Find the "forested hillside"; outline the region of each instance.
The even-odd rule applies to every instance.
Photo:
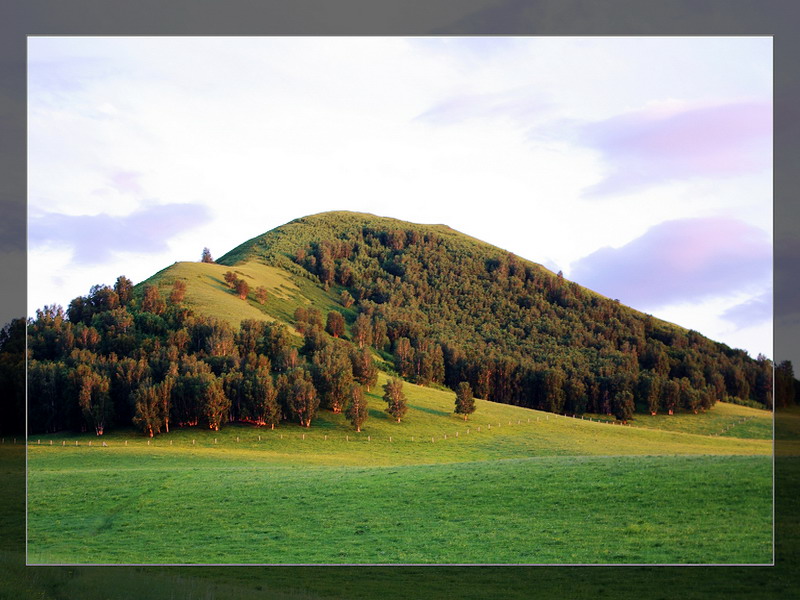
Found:
[[[480,398],[561,412],[624,412],[632,401],[642,410],[673,410],[680,407],[696,410],[722,400],[770,406],[772,390],[771,362],[761,355],[756,361],[743,352],[634,310],[564,279],[543,267],[442,226],[419,225],[362,214],[333,211],[299,219],[239,246],[218,261],[225,264],[258,259],[313,278],[325,286],[344,286],[360,311],[354,334],[358,341],[394,353],[399,373],[420,382],[442,382],[453,388],[462,380],[469,381]]]
[[[274,426],[287,419],[309,426],[319,408],[342,412],[364,400],[361,388],[375,385],[377,362],[403,379],[427,385],[441,384],[455,390],[465,381],[478,398],[563,413],[603,412],[628,421],[636,410],[649,412],[704,411],[720,400],[761,407],[771,407],[772,365],[768,359],[749,355],[607,299],[537,265],[440,225],[419,225],[357,213],[333,212],[301,218],[248,241],[213,263],[207,251],[199,263],[172,265],[136,287],[122,275],[113,286],[99,285],[66,307],[44,307],[28,325],[29,430],[93,429],[99,436],[108,426],[136,424],[148,436],[177,426],[202,424],[215,428],[234,420]],[[237,305],[247,317],[236,321]]]

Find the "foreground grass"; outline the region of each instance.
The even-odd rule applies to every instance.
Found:
[[[770,457],[548,457],[469,463],[383,467],[279,467],[254,460],[242,462],[204,460],[202,465],[186,463],[176,454],[172,458],[146,462],[132,455],[106,469],[72,470],[67,487],[62,472],[37,470],[29,473],[29,561],[40,563],[76,562],[131,563],[156,561],[171,563],[506,563],[763,563],[771,561],[771,480]]]
[[[323,410],[310,429],[287,424],[273,430],[234,425],[217,432],[196,428],[178,430],[151,440],[127,429],[102,436],[41,436],[28,441],[28,506],[29,560],[36,563],[544,563],[762,563],[771,561],[771,440],[746,439],[598,423],[481,401],[469,422],[453,414],[453,393],[405,384],[410,410],[400,425],[381,410],[384,404],[374,390],[370,397],[371,416],[359,435],[341,417]]]

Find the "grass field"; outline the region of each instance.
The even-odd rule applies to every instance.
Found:
[[[668,431],[676,431],[704,435],[716,435],[728,437],[762,439],[773,439],[773,414],[769,411],[756,409],[734,404],[720,402],[710,411],[698,418],[698,416],[688,412],[679,412],[673,415],[661,413],[654,416],[649,414],[636,414],[630,425],[636,427],[653,428]],[[586,415],[594,418],[613,419],[613,417],[594,415]]]
[[[29,562],[36,563],[393,563],[769,563],[772,559],[771,516],[772,440],[713,435],[605,424],[479,401],[477,411],[467,422],[451,413],[454,394],[405,384],[411,410],[400,425],[381,412],[384,404],[374,392],[370,397],[371,417],[358,435],[338,415],[322,412],[309,430],[288,424],[273,430],[231,425],[218,432],[185,428],[149,441],[132,431],[117,431],[104,436],[43,436],[29,440],[28,505]],[[766,418],[764,411],[721,405],[694,419]]]

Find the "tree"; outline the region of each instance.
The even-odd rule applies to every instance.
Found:
[[[358,344],[359,348],[363,348],[365,346],[371,345],[373,329],[369,317],[361,312],[356,319],[352,327],[352,336],[354,341]]]
[[[327,345],[329,338],[327,338],[321,328],[315,325],[306,329],[304,336],[304,343],[300,352],[307,356],[314,354]]]
[[[347,290],[343,290],[340,296],[340,301],[342,305],[346,308],[350,308],[353,304],[355,300],[352,296]]]
[[[701,396],[699,390],[693,388],[689,379],[684,377],[679,380],[679,386],[680,390],[679,395],[681,407],[690,410],[696,415],[701,403]]]
[[[395,368],[402,377],[407,377],[411,375],[414,369],[414,351],[408,338],[404,337],[400,337],[395,341],[394,358]]]
[[[648,410],[652,415],[656,415],[659,407],[660,385],[660,381],[657,375],[647,371],[641,371],[639,375],[637,387],[637,393],[641,404],[646,405]]]
[[[633,416],[635,408],[633,394],[628,390],[623,389],[616,392],[612,402],[612,409],[614,414],[617,419],[625,423]]]
[[[354,379],[368,391],[376,384],[378,371],[371,353],[366,347],[361,350],[351,350],[350,358],[352,363],[353,375]]]
[[[386,411],[399,423],[407,411],[406,398],[402,390],[403,385],[403,381],[396,378],[392,378],[383,386],[384,394],[383,399],[388,405]]]
[[[796,380],[794,376],[792,363],[788,360],[783,360],[775,366],[775,402],[776,408],[784,408],[796,402]]]
[[[297,418],[301,426],[310,427],[312,420],[316,415],[319,404],[319,399],[315,388],[311,380],[309,373],[303,368],[298,368],[291,372],[287,378],[286,397],[286,401],[292,414]]]
[[[266,301],[268,297],[268,291],[262,286],[256,287],[255,294],[256,300],[263,305]]]
[[[185,280],[180,279],[176,279],[173,284],[173,286],[169,298],[170,304],[176,305],[182,302],[185,296],[186,292],[187,285]]]
[[[468,415],[474,412],[476,409],[475,403],[471,387],[468,382],[463,381],[459,383],[456,394],[455,405],[455,414],[463,414],[465,422],[468,418]]]
[[[350,395],[350,402],[346,412],[346,416],[350,422],[356,429],[357,433],[361,431],[361,427],[368,417],[368,403],[364,395],[362,386],[355,384],[351,386]]]
[[[115,282],[114,289],[117,294],[120,306],[126,306],[130,301],[132,297],[133,284],[126,276],[119,276]]]
[[[206,247],[204,247],[202,253],[201,258],[201,262],[204,263],[213,263],[214,261],[211,255],[210,250]]]
[[[663,406],[667,409],[669,415],[672,415],[680,400],[680,384],[671,378],[670,380],[665,381],[661,388],[661,397]]]
[[[175,374],[170,374],[155,387],[158,401],[160,405],[162,417],[166,433],[169,433],[169,424],[172,402],[172,392],[175,381]]]
[[[243,279],[237,279],[235,283],[235,290],[239,298],[243,300],[245,299],[249,293],[249,286],[247,282]]]
[[[343,315],[337,311],[330,311],[327,316],[326,331],[335,338],[343,336],[345,329],[345,321]]]
[[[159,315],[165,311],[166,305],[165,300],[160,296],[157,285],[145,285],[144,289],[143,298],[141,307],[143,311]]]
[[[231,406],[231,402],[225,394],[220,380],[216,377],[212,375],[208,375],[205,379],[205,388],[202,395],[202,411],[207,421],[210,428],[218,431],[223,421],[225,421]]]
[[[135,391],[133,395],[135,410],[135,414],[133,418],[133,422],[142,429],[145,434],[152,438],[156,433],[160,433],[163,420],[163,416],[162,407],[159,396],[155,386],[148,380]]]
[[[224,273],[223,278],[227,286],[231,288],[231,289],[235,289],[236,282],[238,278],[237,278],[236,274],[232,271],[228,271]]]
[[[269,425],[273,429],[279,423],[282,416],[281,410],[277,400],[278,390],[274,385],[271,377],[266,373],[260,372],[253,375],[248,382],[248,390],[246,394],[247,399],[248,415],[257,425]]]
[[[332,343],[321,349],[312,356],[312,370],[314,385],[325,407],[336,413],[340,413],[345,409],[353,379],[352,365],[347,349],[337,344]]]
[[[112,405],[109,392],[110,388],[110,378],[94,371],[90,365],[84,364],[79,364],[74,371],[74,380],[78,389],[78,399],[79,405],[87,422],[94,428],[98,436],[103,435],[105,425],[111,414]]]

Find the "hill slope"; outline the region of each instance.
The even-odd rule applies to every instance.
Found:
[[[640,411],[676,410],[681,407],[696,411],[722,399],[771,405],[771,363],[765,359],[753,360],[745,353],[630,308],[571,282],[538,265],[441,225],[420,225],[361,213],[331,212],[300,218],[241,244],[218,260],[220,264],[237,267],[255,263],[269,265],[322,285],[335,298],[343,287],[357,300],[354,308],[368,317],[376,338],[385,330],[386,338],[371,340],[375,347],[396,353],[399,339],[407,338],[412,348],[406,365],[397,364],[402,375],[421,382],[440,381],[453,388],[462,380],[469,381],[480,398],[563,412],[624,413],[629,391]],[[443,352],[444,374],[435,372],[438,348]]]

